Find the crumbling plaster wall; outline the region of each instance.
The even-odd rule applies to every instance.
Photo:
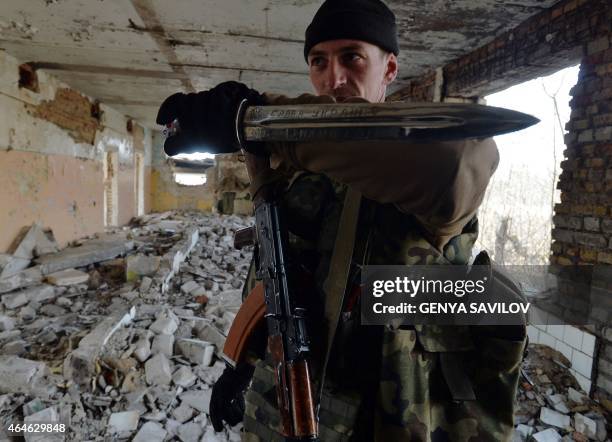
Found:
[[[394,94],[389,98],[413,101],[431,101],[438,97],[448,100],[459,98],[475,100],[480,97],[540,76],[546,75],[570,65],[581,63],[579,79],[572,91],[570,120],[567,124],[565,160],[561,163],[562,173],[557,187],[561,190],[561,203],[555,207],[551,263],[555,265],[612,265],[612,11],[608,0],[563,0],[480,48],[438,69],[413,80],[409,86]],[[588,317],[585,329],[596,335],[595,358],[590,379],[595,393],[612,393],[612,302],[610,295],[612,285],[609,279],[595,282],[601,287],[585,294],[584,290],[578,291],[572,282],[559,277],[560,302],[548,313],[575,324],[578,317]]]
[[[0,252],[6,251],[22,227],[37,222],[46,228],[52,229],[60,245],[80,237],[104,230],[104,210],[103,159],[106,151],[115,151],[119,160],[117,178],[119,191],[117,204],[119,224],[126,224],[136,213],[134,150],[144,153],[145,165],[150,165],[150,132],[131,122],[132,132],[138,132],[138,138],[128,131],[128,118],[104,104],[97,104],[43,71],[37,71],[38,87],[36,92],[19,86],[19,61],[0,49],[0,225],[2,229],[0,236]],[[147,174],[145,170],[145,208],[151,204],[146,201]]]

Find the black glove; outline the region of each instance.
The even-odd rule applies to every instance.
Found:
[[[256,105],[265,104],[261,94],[241,83],[230,81],[222,83],[207,91],[187,94],[177,93],[167,98],[162,104],[158,112],[156,122],[161,125],[166,125],[178,119],[180,129],[178,133],[167,138],[164,144],[164,149],[167,155],[171,156],[181,153],[190,153],[200,151],[205,151],[211,153],[232,153],[238,151],[240,147],[236,132],[235,121],[239,105],[245,98],[250,105]],[[246,143],[245,149],[257,153],[262,151],[262,143]]]
[[[245,409],[244,398],[244,392],[248,387],[254,371],[254,367],[249,364],[243,364],[234,369],[228,366],[213,386],[209,407],[209,414],[214,430],[218,432],[223,430],[223,421],[227,422],[231,427],[242,421]]]

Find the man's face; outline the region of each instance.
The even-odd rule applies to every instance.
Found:
[[[386,88],[395,78],[397,74],[397,59],[394,54],[385,52],[375,45],[363,41],[346,39],[321,42],[313,47],[308,54],[308,59],[310,78],[317,95],[331,95],[339,101],[349,97],[362,97],[371,102],[383,102],[385,98]]]

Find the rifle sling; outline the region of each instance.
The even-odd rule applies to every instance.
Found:
[[[361,202],[361,194],[349,186],[347,189],[341,214],[327,277],[323,285],[325,296],[325,318],[328,326],[326,344],[321,372],[319,389],[317,397],[320,400],[323,389],[326,371],[334,339],[340,318],[349,275],[355,242]]]

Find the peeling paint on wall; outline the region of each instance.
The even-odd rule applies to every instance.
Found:
[[[28,111],[33,115],[51,122],[66,130],[71,137],[77,142],[82,142],[94,145],[96,132],[99,128],[99,120],[92,116],[92,104],[86,97],[71,89],[63,88],[56,91],[55,99],[48,101],[44,101],[37,106],[28,105]]]
[[[101,162],[58,155],[42,155],[34,152],[0,151],[0,208],[0,223],[2,230],[0,237],[0,253],[4,252],[22,228],[35,222],[52,229],[58,241],[63,245],[71,240],[103,230],[103,186]]]
[[[21,229],[35,222],[53,230],[61,245],[78,238],[104,230],[104,183],[103,158],[108,151],[118,156],[117,181],[118,224],[124,224],[137,215],[136,178],[134,159],[134,144],[138,147],[146,165],[151,159],[151,132],[134,123],[132,133],[127,128],[128,118],[109,106],[101,105],[101,121],[93,117],[91,100],[43,71],[38,71],[39,93],[18,87],[20,61],[0,51],[0,152],[0,224],[0,253],[6,250]],[[145,168],[140,178],[144,185],[144,210],[150,209],[150,178],[146,175],[150,169]]]

